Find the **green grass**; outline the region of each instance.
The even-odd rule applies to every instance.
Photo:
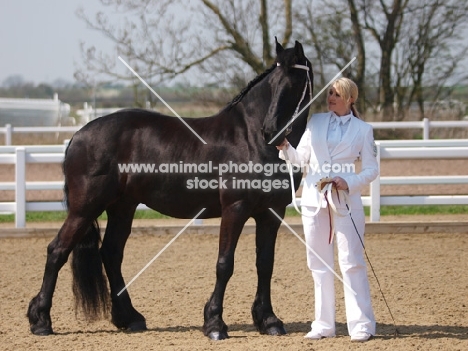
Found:
[[[392,215],[392,216],[403,215],[433,215],[456,214],[468,214],[468,205],[414,205],[412,206],[381,206],[380,211],[381,216]],[[286,216],[293,216],[298,215],[294,208],[288,208],[286,212]],[[368,215],[370,214],[370,207],[364,207],[365,214]]]
[[[468,205],[434,205],[418,206],[381,206],[381,216],[391,215],[395,216],[400,215],[433,215],[456,214],[468,214]],[[26,222],[63,222],[66,216],[66,212],[62,211],[63,212],[28,212],[26,215]],[[155,211],[149,210],[137,210],[134,219],[154,219],[171,218]],[[5,223],[14,222],[15,219],[13,214],[8,214],[6,215],[0,215],[0,223]],[[299,216],[299,215],[294,208],[288,208],[286,211],[286,216]],[[99,218],[103,220],[107,220],[107,216],[104,212]],[[364,208],[366,215],[369,215],[370,210],[368,206]]]
[[[61,222],[65,220],[66,216],[66,211],[56,211],[52,212],[46,211],[41,212],[30,212],[26,213],[26,222]],[[155,211],[149,210],[137,210],[134,217],[136,219],[154,219],[171,218]],[[13,214],[9,214],[5,215],[0,215],[0,223],[14,222],[15,218]],[[98,219],[107,220],[107,214],[103,213]]]
[[[468,214],[468,205],[424,205],[426,206],[418,205],[413,206],[382,206],[380,210],[381,216],[392,215],[435,215],[458,214]],[[370,208],[366,206],[365,211],[366,215],[369,215]]]

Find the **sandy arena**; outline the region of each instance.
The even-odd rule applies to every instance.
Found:
[[[67,263],[60,273],[52,307],[52,318],[55,336],[37,337],[30,334],[26,313],[29,300],[39,291],[46,257],[46,248],[52,237],[0,238],[0,297],[1,301],[0,340],[1,350],[250,350],[468,350],[468,236],[464,234],[369,234],[366,238],[367,251],[397,324],[399,336],[395,337],[393,321],[379,291],[376,279],[369,273],[374,308],[378,324],[375,338],[364,344],[351,343],[347,334],[341,283],[337,279],[337,334],[336,338],[311,341],[302,339],[310,327],[313,314],[313,290],[312,279],[306,265],[305,248],[295,236],[286,230],[281,230],[277,241],[275,267],[272,282],[272,300],[275,311],[285,324],[288,334],[280,337],[260,335],[252,325],[250,310],[256,289],[255,242],[253,234],[242,234],[236,253],[235,273],[229,283],[225,299],[224,318],[229,327],[230,339],[219,342],[210,341],[202,333],[203,307],[214,287],[218,240],[218,236],[211,234],[183,234],[128,288],[134,305],[146,318],[149,331],[131,334],[117,330],[107,319],[88,324],[79,313],[76,319],[72,296],[70,268]],[[131,236],[127,244],[123,266],[124,278],[129,281],[172,239],[173,235],[136,234]],[[403,161],[382,164],[382,175],[447,174],[466,174],[466,161],[458,162],[445,161],[422,162]],[[467,185],[431,186],[382,188],[382,194],[468,194]],[[27,174],[29,180],[45,180],[60,179],[59,167],[37,166]],[[467,221],[467,215],[418,217],[417,220]],[[57,199],[61,193],[28,193],[28,199]],[[0,181],[11,181],[11,171],[6,166],[0,173]],[[11,200],[11,194],[2,191],[0,201]]]

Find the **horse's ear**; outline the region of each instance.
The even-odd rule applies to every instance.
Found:
[[[276,36],[275,37],[276,47],[276,51],[277,55],[284,51],[284,50],[283,46],[279,43]]]
[[[302,44],[296,40],[295,43],[295,53],[296,57],[300,59],[305,58],[305,56]]]

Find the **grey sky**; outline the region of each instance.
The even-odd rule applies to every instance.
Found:
[[[69,81],[74,81],[73,75],[76,65],[81,63],[79,43],[83,40],[88,46],[94,45],[103,52],[111,53],[114,45],[100,33],[87,28],[86,24],[77,17],[75,12],[81,5],[84,9],[86,14],[92,17],[100,10],[104,9],[107,14],[113,10],[109,7],[103,8],[98,0],[0,0],[0,83],[10,75],[20,75],[27,81],[31,81],[35,83],[46,82],[51,82],[59,78]],[[112,18],[116,16],[108,16]]]
[[[26,81],[41,82],[51,82],[59,78],[73,82],[74,63],[80,63],[80,52],[79,45],[80,41],[95,45],[110,53],[112,45],[102,34],[87,28],[85,23],[76,17],[75,12],[79,6],[83,6],[86,13],[92,16],[101,9],[99,1],[95,0],[82,1],[76,0],[0,0],[0,41],[1,45],[0,54],[0,83],[10,75],[21,75]]]

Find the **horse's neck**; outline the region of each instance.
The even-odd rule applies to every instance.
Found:
[[[261,127],[263,123],[269,112],[270,107],[270,103],[272,100],[271,93],[264,91],[258,92],[252,92],[246,95],[244,99],[240,103],[244,112],[244,118],[254,123],[259,125]]]
[[[234,105],[226,108],[222,110],[217,114],[212,117],[223,119],[227,122],[235,120],[235,121],[244,123],[248,128],[253,130],[261,128],[269,107],[262,101],[269,101],[270,99],[265,100],[261,100],[252,98],[251,94],[247,94],[243,99]]]

